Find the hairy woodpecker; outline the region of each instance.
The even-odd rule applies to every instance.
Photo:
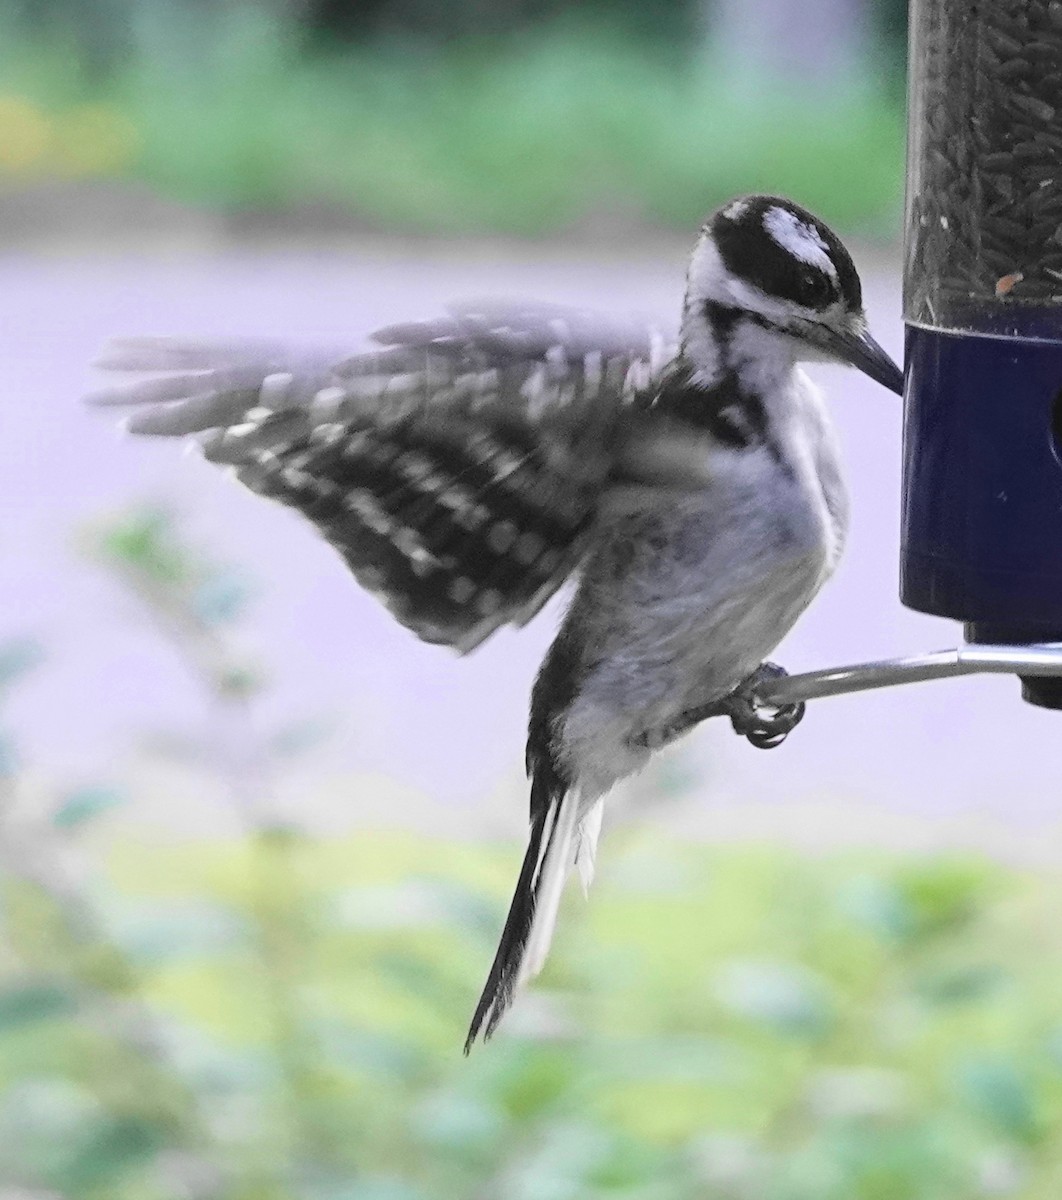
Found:
[[[757,745],[776,745],[800,712],[762,713],[753,703],[750,681],[831,573],[843,548],[848,510],[835,441],[818,392],[795,364],[812,358],[848,362],[894,392],[902,391],[902,373],[867,332],[858,275],[846,248],[819,219],[785,198],[749,195],[729,202],[706,221],[692,254],[677,342],[641,324],[548,305],[487,302],[452,307],[448,316],[381,329],[373,351],[296,350],[286,344],[129,337],[109,343],[98,365],[138,377],[90,396],[95,403],[139,406],[127,425],[136,434],[197,435],[208,460],[230,465],[245,486],[301,511],[338,550],[356,577],[420,638],[468,652],[504,623],[525,623],[573,572],[579,585],[533,688],[526,762],[531,784],[530,841],[501,940],[465,1044],[493,1032],[521,982],[538,971],[547,952],[565,879],[574,864],[589,883],[605,794],[664,744],[707,716],[725,712]]]

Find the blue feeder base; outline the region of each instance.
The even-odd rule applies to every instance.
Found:
[[[1018,644],[1062,641],[1062,321],[1057,310],[1052,314],[1008,306],[998,333],[951,333],[909,325],[906,344],[907,383],[904,440],[904,495],[902,519],[901,600],[913,609],[965,622],[969,641]],[[1024,680],[1026,700],[1062,708],[1062,681]]]

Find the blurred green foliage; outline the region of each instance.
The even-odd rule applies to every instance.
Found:
[[[53,23],[16,21],[0,1],[0,182],[9,185],[49,179],[120,178],[142,180],[177,198],[233,210],[296,210],[346,215],[368,226],[457,235],[487,231],[530,235],[595,227],[608,232],[664,225],[690,231],[710,208],[731,195],[756,189],[790,194],[850,231],[893,233],[901,195],[903,152],[902,67],[886,82],[880,65],[867,64],[866,80],[838,94],[778,93],[769,84],[735,94],[731,79],[720,79],[691,40],[646,39],[623,21],[584,18],[537,25],[518,38],[429,40],[400,37],[326,45],[312,42],[275,6],[138,4],[127,50],[105,62],[79,52]]]
[[[571,899],[553,961],[496,1039],[464,1061],[459,1048],[475,991],[491,953],[516,853],[378,832],[327,842],[278,831],[224,844],[147,845],[118,838],[74,915],[45,888],[4,872],[0,991],[0,1178],[94,1200],[185,1195],[448,1200],[456,1196],[783,1200],[970,1200],[984,1196],[1048,1197],[1062,1177],[1062,1064],[1057,1057],[1062,950],[1051,914],[1059,897],[1039,881],[977,862],[806,861],[785,852],[693,848],[630,833],[612,838],[591,905]],[[861,919],[846,902],[852,889],[871,887],[911,920],[899,937]],[[68,927],[93,901],[113,916],[104,941],[82,954]]]
[[[1062,1186],[1062,940],[1058,881],[967,857],[807,856],[777,848],[707,848],[621,827],[607,838],[591,902],[569,896],[552,960],[491,1042],[461,1057],[465,1025],[495,944],[519,851],[374,830],[327,840],[275,822],[267,803],[277,737],[244,724],[268,676],[229,644],[248,595],[161,510],[146,507],[96,525],[81,543],[138,600],[168,643],[197,674],[220,736],[198,763],[228,784],[244,833],[214,840],[167,836],[123,820],[137,799],[103,783],[41,794],[26,786],[11,752],[0,775],[0,1191],[68,1200],[694,1200],[1045,1200]],[[0,645],[0,732],[5,732],[5,700],[42,662],[37,644],[22,637]],[[238,665],[255,686],[231,688],[221,664]]]

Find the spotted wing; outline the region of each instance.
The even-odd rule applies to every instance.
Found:
[[[207,459],[232,466],[242,483],[303,513],[340,552],[359,581],[386,603],[396,618],[424,639],[468,651],[503,623],[528,621],[580,562],[616,450],[617,432],[632,397],[649,386],[672,355],[663,338],[647,325],[554,306],[482,302],[454,309],[442,318],[387,327],[373,336],[379,348],[351,356],[332,350],[294,351],[280,343],[198,342],[151,338],[114,341],[99,362],[106,369],[154,374],[90,396],[94,403],[137,406],[127,425],[134,433],[160,435],[197,434]]]

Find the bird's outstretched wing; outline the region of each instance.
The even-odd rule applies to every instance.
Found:
[[[469,651],[502,624],[528,621],[579,563],[617,450],[618,431],[633,398],[651,387],[673,354],[665,338],[647,324],[556,306],[489,301],[455,307],[441,318],[391,326],[372,335],[379,348],[351,356],[341,350],[297,350],[280,342],[218,341],[145,337],[114,340],[97,362],[104,369],[138,376],[90,395],[89,403],[135,406],[126,428],[141,435],[196,435],[208,460],[231,466],[244,485],[302,512],[339,551],[360,583],[381,598],[397,619],[425,640]]]

